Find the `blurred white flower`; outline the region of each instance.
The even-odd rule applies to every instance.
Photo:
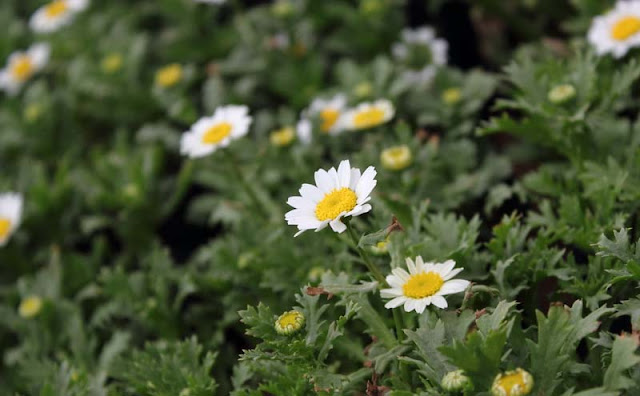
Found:
[[[619,58],[623,56],[632,48],[640,46],[640,1],[635,0],[631,1],[618,1],[613,9],[604,15],[599,16],[594,18],[588,33],[588,40],[595,48],[597,54],[600,55],[611,53],[614,57]]]
[[[370,211],[372,207],[368,203],[371,199],[370,194],[377,183],[375,179],[376,171],[374,167],[368,167],[362,175],[360,169],[351,167],[348,160],[343,160],[337,170],[333,167],[327,171],[323,169],[316,171],[314,176],[316,185],[308,184],[303,184],[299,191],[301,196],[293,196],[288,199],[287,203],[294,208],[285,215],[288,224],[297,226],[300,231],[295,236],[299,235],[307,230],[313,229],[317,232],[323,229],[328,225],[337,233],[343,233],[346,229],[346,225],[342,222],[342,218],[352,216],[358,216]]]
[[[33,44],[26,52],[18,51],[11,54],[8,59],[7,64],[3,69],[0,69],[0,89],[4,90],[10,95],[15,95],[20,89],[32,76],[43,68],[47,64],[50,54],[50,48],[48,44],[43,43]]]
[[[23,199],[21,195],[16,193],[5,193],[0,195],[0,247],[6,245],[11,236],[17,228],[21,220],[22,215]]]
[[[193,124],[190,130],[184,133],[181,139],[181,153],[193,158],[206,156],[220,148],[228,146],[231,142],[247,134],[250,125],[252,121],[252,117],[248,115],[248,107],[241,105],[229,105],[216,108],[213,116],[200,118],[195,124]]]
[[[470,284],[468,280],[453,279],[462,269],[454,269],[456,261],[448,260],[444,263],[424,263],[422,257],[417,256],[414,262],[411,258],[406,258],[406,262],[409,272],[401,268],[394,268],[391,275],[387,276],[386,281],[392,288],[381,290],[381,298],[392,298],[384,306],[389,309],[394,308],[404,304],[404,310],[408,312],[415,311],[420,314],[431,304],[442,309],[447,308],[448,304],[444,296],[464,291]]]
[[[37,9],[31,18],[29,23],[32,30],[38,33],[48,33],[56,31],[62,27],[71,23],[75,15],[88,7],[88,0],[54,0],[49,3]]]
[[[349,130],[358,130],[371,128],[385,123],[394,117],[395,111],[393,104],[389,101],[385,99],[380,99],[373,102],[365,102],[360,104],[356,107],[348,110],[339,119],[340,127]]]
[[[404,73],[404,77],[410,83],[418,83],[422,84],[430,82],[434,77],[438,67],[447,64],[447,58],[448,44],[444,39],[436,38],[434,30],[429,27],[422,27],[414,30],[404,29],[402,33],[402,41],[393,45],[392,50],[394,57],[403,63],[407,69]]]
[[[342,130],[339,122],[338,121],[344,110],[348,100],[344,94],[338,94],[329,99],[315,98],[310,105],[307,112],[309,117],[314,118],[319,118],[320,122],[320,130],[325,133],[333,134],[338,133]]]
[[[311,121],[305,118],[301,118],[298,122],[296,126],[296,133],[299,140],[305,145],[311,144],[312,138],[312,125]]]

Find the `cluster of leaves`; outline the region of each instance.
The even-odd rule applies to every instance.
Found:
[[[13,1],[0,3],[0,18],[8,32],[0,38],[0,53],[5,56],[37,39],[51,42],[51,64],[16,97],[1,97],[0,191],[22,191],[26,202],[22,225],[0,252],[0,352],[0,394],[79,395],[265,395],[346,394],[443,395],[441,380],[449,372],[462,368],[472,383],[466,395],[487,395],[497,374],[520,367],[534,376],[534,395],[632,395],[640,393],[640,296],[637,291],[640,276],[640,122],[635,116],[640,65],[634,59],[597,58],[582,40],[592,18],[608,6],[595,0],[510,2],[485,0],[466,5],[478,34],[477,43],[449,41],[451,58],[471,47],[482,52],[477,63],[505,67],[501,74],[442,66],[428,85],[408,84],[390,51],[406,25],[403,0],[330,1],[282,0],[255,6],[232,0],[219,7],[188,0],[95,2],[69,26],[43,38],[28,31],[27,18],[43,1]],[[320,168],[330,168],[346,157],[360,169],[374,164],[378,172],[371,213],[351,221],[361,240],[327,230],[294,238],[295,228],[285,225],[286,200]],[[463,294],[448,297],[448,310],[429,309],[422,315],[384,308],[377,283],[363,266],[362,255],[385,274],[418,254],[428,261],[454,260],[473,285]],[[286,148],[270,144],[269,132],[294,123],[314,97],[344,92],[351,105],[383,97],[395,103],[394,121],[367,131],[315,136],[311,146],[296,140]],[[227,103],[246,103],[255,119],[249,135],[207,158],[188,160],[179,155],[179,134],[199,117]],[[408,145],[414,162],[400,172],[383,168],[380,155],[385,148]],[[305,326],[293,335],[279,334],[273,326],[280,313],[294,309],[305,315]],[[154,86],[154,72],[169,63],[181,63],[184,75],[175,87]],[[29,296],[38,296],[44,304],[34,317],[19,315],[18,305]],[[430,17],[451,17],[452,2],[435,1],[424,7]],[[549,91],[562,84],[573,86],[576,95],[562,104],[550,100]],[[548,26],[561,30],[567,39],[541,42]],[[119,68],[105,67],[105,60],[115,54],[123,60]],[[510,31],[519,47],[497,38]],[[457,92],[453,101],[445,98],[451,89]]]

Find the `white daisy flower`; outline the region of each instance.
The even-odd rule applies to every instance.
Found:
[[[298,122],[296,126],[296,133],[299,140],[305,145],[309,145],[312,140],[312,122],[305,118],[301,118]]]
[[[230,105],[217,108],[212,116],[200,118],[195,124],[193,124],[190,130],[184,133],[181,139],[181,153],[192,158],[202,157],[211,154],[219,148],[226,147],[233,141],[247,134],[250,125],[252,121],[252,117],[248,115],[249,107],[242,105]]]
[[[32,76],[43,68],[48,62],[50,54],[50,48],[48,44],[44,43],[33,44],[27,51],[17,51],[11,54],[7,61],[7,65],[2,69],[0,69],[0,89],[5,91],[10,95],[15,95],[20,89]]]
[[[357,107],[347,110],[341,117],[339,121],[340,127],[349,130],[358,130],[371,128],[382,124],[393,118],[395,111],[393,104],[389,101],[385,99],[380,99],[373,102],[367,102],[359,104]]]
[[[333,167],[327,171],[323,169],[316,171],[314,175],[316,185],[308,184],[303,184],[299,191],[301,196],[294,196],[289,198],[287,203],[294,208],[285,215],[288,224],[297,226],[300,231],[295,236],[299,235],[307,230],[313,229],[317,232],[323,229],[328,225],[337,233],[343,233],[346,229],[346,225],[341,221],[343,217],[356,216],[369,212],[372,208],[368,203],[371,199],[370,195],[377,183],[375,177],[377,173],[374,167],[368,167],[362,175],[360,169],[351,167],[348,160],[343,160],[337,170]]]
[[[453,279],[463,268],[454,269],[456,261],[448,260],[443,263],[424,263],[422,257],[418,256],[414,261],[409,258],[405,258],[409,272],[401,268],[394,268],[391,275],[387,276],[386,281],[392,288],[381,290],[381,298],[392,298],[384,306],[389,309],[394,308],[404,304],[404,310],[408,312],[415,311],[420,314],[431,304],[442,309],[447,308],[448,304],[444,296],[464,291],[470,284],[468,280]]]
[[[447,63],[447,58],[448,44],[444,39],[436,38],[434,30],[429,27],[422,27],[414,30],[406,29],[402,33],[402,41],[393,45],[392,52],[395,58],[400,60],[407,68],[403,76],[411,83],[427,83],[431,81],[435,75],[437,68]]]
[[[617,58],[624,56],[631,48],[640,46],[640,1],[635,0],[631,1],[618,1],[614,8],[606,14],[594,18],[588,33],[588,40],[595,48],[597,54],[602,55],[610,53]]]
[[[20,222],[22,214],[23,199],[21,195],[16,193],[5,193],[0,195],[0,247],[6,244],[13,233],[17,228]]]
[[[329,99],[317,98],[313,100],[308,109],[308,117],[318,118],[321,121],[320,128],[322,132],[333,134],[338,133],[342,130],[339,121],[340,117],[345,109],[347,102],[346,96],[342,94],[339,94]]]
[[[88,5],[88,0],[54,0],[49,3],[37,9],[31,18],[29,24],[32,30],[38,33],[48,33],[56,31],[62,27],[71,23],[76,14],[84,10]]]

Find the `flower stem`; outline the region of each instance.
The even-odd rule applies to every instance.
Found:
[[[349,222],[345,222],[346,224],[347,230],[356,250],[357,250],[360,256],[367,267],[369,271],[378,282],[381,287],[387,284],[384,277],[375,264],[371,260],[366,251],[358,245],[358,240],[356,236],[353,228]]]
[[[249,197],[255,207],[265,219],[269,219],[268,212],[264,205],[260,200],[257,195],[255,191],[247,180],[234,154],[228,149],[224,149],[220,151],[222,151],[227,158],[240,183]]]

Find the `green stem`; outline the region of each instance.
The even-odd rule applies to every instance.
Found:
[[[370,272],[378,282],[381,287],[387,284],[384,277],[377,267],[373,263],[364,249],[359,246],[357,237],[353,228],[350,223],[345,221],[347,230],[356,250],[357,250],[360,256]]]
[[[242,186],[252,202],[255,207],[266,220],[269,217],[268,212],[263,204],[259,199],[257,195],[254,190],[248,182],[245,177],[234,154],[228,149],[224,149],[220,151],[222,151],[225,155],[230,163],[233,170],[236,174],[238,180]]]

